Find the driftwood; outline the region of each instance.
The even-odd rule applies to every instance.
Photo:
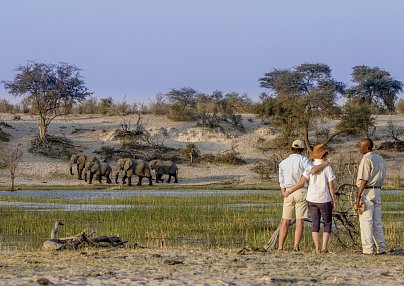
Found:
[[[84,231],[79,234],[74,236],[53,240],[48,240],[44,242],[44,248],[48,250],[64,250],[62,249],[76,250],[83,246],[98,247],[109,247],[109,246],[113,247],[122,245],[128,242],[123,240],[117,236],[109,236],[89,237]]]
[[[43,245],[44,249],[49,250],[61,250],[66,249],[75,250],[83,246],[98,247],[113,247],[122,245],[128,243],[117,236],[106,236],[92,237],[86,234],[84,231],[77,235],[69,237],[61,238],[59,239],[55,237],[59,227],[64,223],[57,221],[54,228],[51,233],[51,239],[45,241]]]

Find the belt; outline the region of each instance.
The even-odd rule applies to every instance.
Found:
[[[383,187],[379,186],[366,186],[365,189],[380,189]]]

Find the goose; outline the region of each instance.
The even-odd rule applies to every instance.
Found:
[[[60,226],[64,225],[64,223],[60,221],[56,221],[54,229],[51,232],[51,239],[47,240],[43,243],[43,247],[47,250],[58,250],[63,248],[64,246],[64,242],[58,239],[57,239],[56,235],[59,229],[59,225]]]

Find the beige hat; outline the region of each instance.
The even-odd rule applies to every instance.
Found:
[[[329,152],[329,151],[323,144],[319,144],[319,145],[314,146],[312,153],[310,154],[310,158],[313,159],[322,159],[324,155],[325,154]]]
[[[304,149],[304,144],[302,140],[296,139],[298,140],[293,141],[292,146],[290,147],[297,149]]]

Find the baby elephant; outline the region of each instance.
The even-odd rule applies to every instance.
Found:
[[[83,170],[85,179],[86,182],[87,180],[87,173],[89,173],[90,174],[89,179],[89,185],[90,183],[91,185],[94,174],[97,177],[99,182],[102,183],[102,179],[103,175],[107,180],[107,183],[110,184],[112,183],[110,176],[112,170],[111,166],[108,163],[104,162],[102,163],[94,161],[92,162],[87,162]]]
[[[155,170],[156,180],[157,184],[159,182],[163,182],[162,178],[163,174],[167,174],[170,176],[169,177],[167,181],[169,184],[171,180],[171,177],[174,177],[175,181],[173,182],[178,183],[177,175],[178,173],[178,168],[176,164],[172,161],[153,160],[149,162],[150,169]]]

